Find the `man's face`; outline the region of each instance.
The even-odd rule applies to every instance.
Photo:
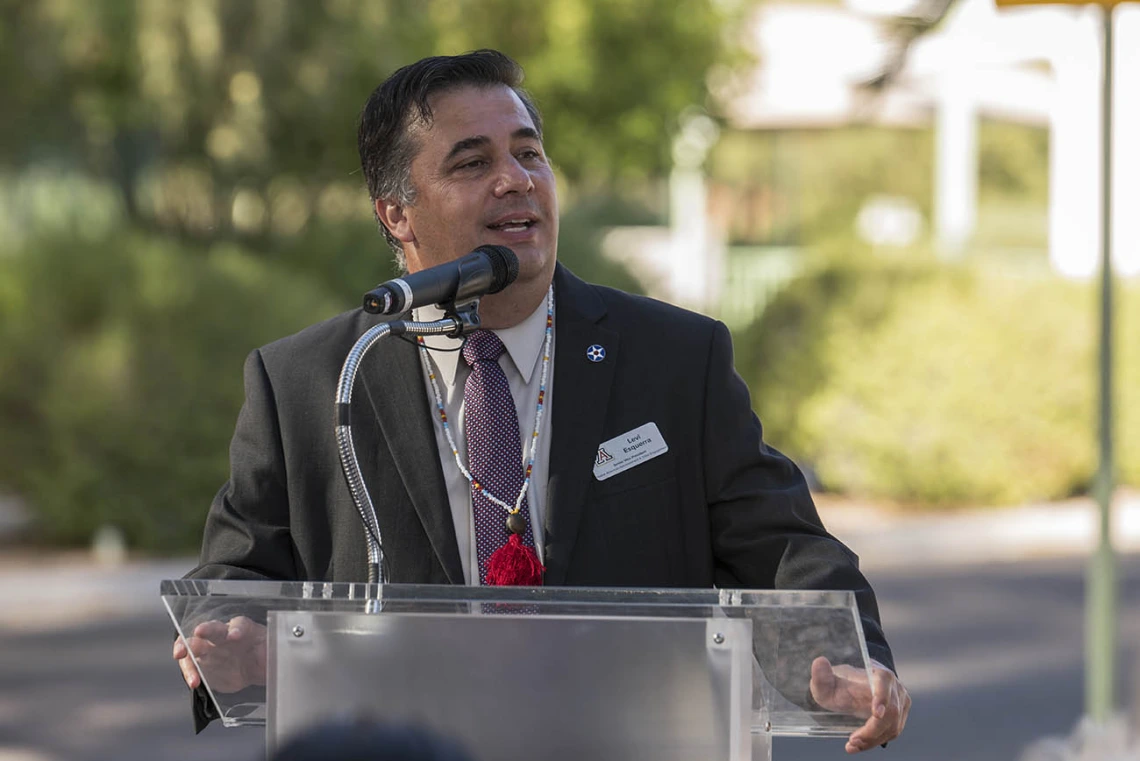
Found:
[[[555,181],[540,138],[522,101],[508,86],[464,87],[432,96],[433,120],[429,126],[413,125],[411,129],[419,149],[411,165],[411,180],[416,193],[413,206],[401,206],[380,199],[376,208],[394,235],[403,242],[409,271],[413,272],[457,259],[484,243],[507,246],[517,254],[520,264],[519,282],[551,279],[555,263],[558,231],[558,211]]]

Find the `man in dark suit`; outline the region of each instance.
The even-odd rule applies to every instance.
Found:
[[[793,463],[763,443],[745,385],[733,369],[730,335],[721,323],[665,304],[584,283],[556,262],[558,211],[554,177],[543,147],[541,117],[520,87],[522,72],[513,61],[493,51],[425,60],[399,70],[374,92],[362,114],[359,140],[363,167],[381,229],[411,273],[442,264],[487,243],[509,246],[520,258],[515,284],[481,301],[482,326],[502,352],[493,371],[503,370],[518,409],[506,427],[527,443],[516,479],[494,501],[526,518],[512,530],[488,528],[469,516],[488,498],[450,429],[475,426],[459,412],[479,360],[465,356],[470,369],[441,348],[388,339],[366,357],[352,409],[354,444],[377,514],[389,582],[480,583],[487,575],[486,533],[520,533],[545,567],[542,583],[563,585],[849,589],[856,593],[874,666],[875,697],[867,724],[847,741],[851,753],[885,742],[901,732],[911,700],[896,677],[871,590],[850,551],[824,531],[801,473]],[[211,505],[197,577],[363,581],[367,559],[363,527],[341,473],[334,435],[333,401],[340,367],[352,344],[379,319],[355,310],[251,353],[245,368],[246,396],[231,447],[231,477]],[[202,639],[250,645],[264,635],[245,619],[204,625]],[[825,667],[813,675],[812,695],[825,705],[837,678]],[[636,436],[654,451],[650,458],[610,450]],[[180,640],[174,650],[191,688],[201,683]]]

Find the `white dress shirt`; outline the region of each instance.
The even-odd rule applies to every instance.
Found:
[[[548,305],[545,297],[535,311],[519,324],[511,328],[494,331],[507,349],[497,360],[507,379],[517,413],[524,471],[529,458],[534,429],[536,408],[541,381]],[[430,379],[425,375],[424,379],[457,540],[465,580],[468,585],[479,585],[478,566],[470,485],[460,470],[443,429]],[[426,337],[429,364],[434,372],[455,445],[465,468],[467,463],[464,410],[464,387],[470,369],[458,352],[439,349],[458,349],[462,344],[461,340],[444,337]],[[553,328],[543,413],[527,500],[537,553],[541,561],[543,555],[543,525],[550,445],[550,429],[554,354]],[[432,321],[444,316],[436,306],[414,309],[415,320]],[[513,505],[518,494],[494,494],[499,499]],[[504,508],[503,521],[508,516]]]

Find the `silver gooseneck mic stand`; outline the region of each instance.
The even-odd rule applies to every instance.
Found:
[[[458,338],[479,328],[478,298],[459,305],[445,305],[445,318],[434,322],[391,321],[379,324],[366,331],[356,342],[346,357],[339,378],[335,405],[336,437],[341,464],[353,501],[363,521],[368,549],[368,581],[369,585],[386,583],[388,577],[378,521],[372,501],[362,476],[352,440],[350,407],[355,379],[364,356],[379,340],[387,336],[422,336],[443,335]]]

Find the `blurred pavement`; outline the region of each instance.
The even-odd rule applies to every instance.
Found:
[[[1086,556],[1096,547],[1099,520],[1097,508],[1093,500],[1087,498],[1011,507],[990,507],[948,512],[890,510],[817,496],[820,513],[828,529],[857,553],[864,568],[893,568],[911,566],[939,566],[996,561],[1010,561],[1037,558]],[[1140,493],[1119,489],[1114,500],[1113,545],[1119,552],[1140,552]]]

